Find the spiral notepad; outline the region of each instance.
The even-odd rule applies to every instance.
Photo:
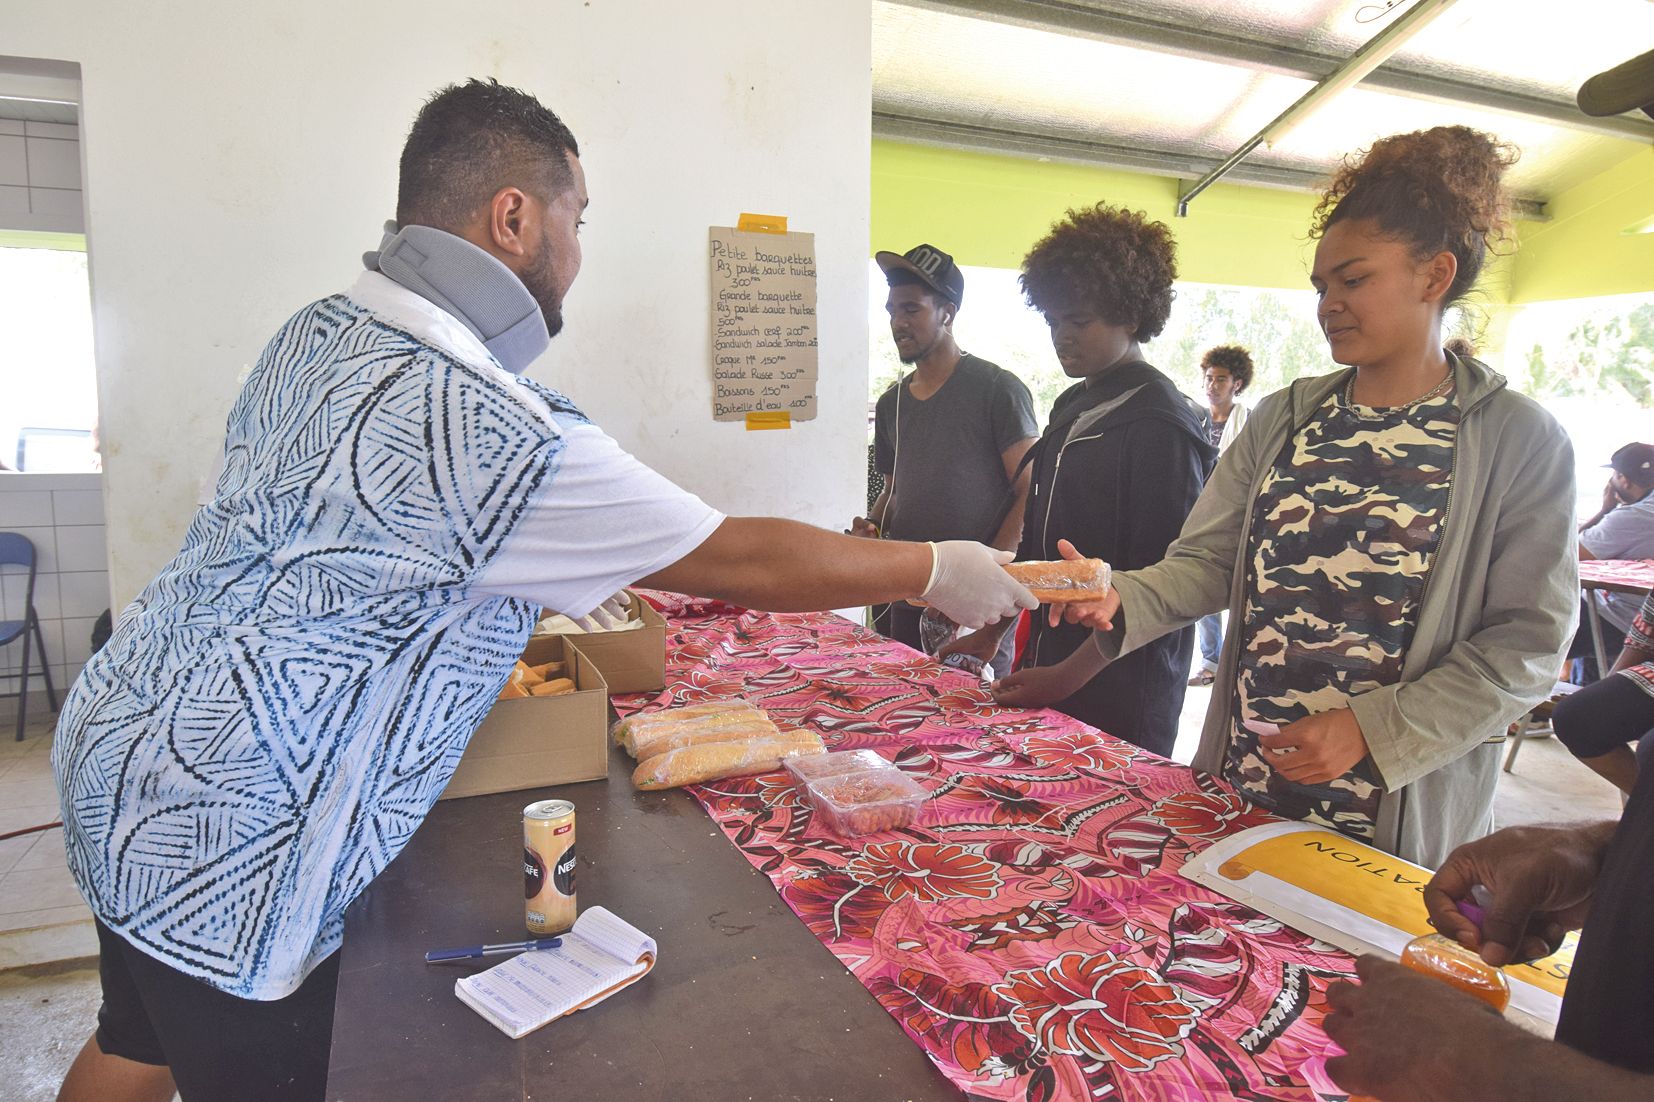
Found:
[[[557,948],[524,952],[488,970],[456,981],[455,994],[498,1028],[515,1040],[551,1021],[597,1004],[647,974],[656,961],[656,941],[602,907],[592,907],[581,914]]]

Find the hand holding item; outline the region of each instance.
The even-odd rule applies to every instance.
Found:
[[[853,519],[851,527],[846,530],[846,534],[860,537],[878,539],[881,534],[878,525],[867,518],[858,516]]]
[[[935,656],[939,661],[956,654],[963,655],[976,659],[985,664],[992,661],[996,655],[1002,635],[988,626],[976,631],[959,635],[936,651]]]
[[[955,540],[931,544],[933,563],[929,584],[920,596],[932,607],[967,630],[974,631],[988,623],[1013,615],[1019,610],[1037,607],[1038,603],[1030,592],[1011,577],[1002,567],[1014,557],[1012,552],[996,550],[975,542]]]
[[[1094,630],[1111,631],[1115,614],[1121,605],[1118,591],[1110,584],[1099,600],[1075,601],[1059,604],[1053,603],[1049,610],[1049,625],[1055,627],[1064,620],[1070,623],[1082,624]],[[1067,540],[1059,540],[1057,546],[1059,553],[1067,560],[1074,561],[1086,558]]]
[[[1470,1065],[1478,1058],[1491,1058],[1524,1035],[1488,1005],[1436,979],[1369,954],[1356,961],[1361,986],[1340,982],[1329,987],[1327,999],[1331,1012],[1324,1022],[1325,1032],[1346,1054],[1326,1060],[1326,1071],[1343,1090],[1376,1096],[1387,1102],[1427,1102],[1472,1097],[1476,1072]]]
[[[1085,684],[1088,678],[1071,676],[1063,663],[1051,666],[1026,667],[994,682],[992,688],[995,702],[1008,707],[1042,707],[1065,699]]]
[[[1480,953],[1484,961],[1495,966],[1540,958],[1556,950],[1567,932],[1584,924],[1613,823],[1574,827],[1513,827],[1458,847],[1430,880],[1423,893],[1432,924],[1443,934]],[[1481,884],[1491,898],[1478,927],[1458,907]]]
[[[1358,722],[1350,708],[1341,708],[1305,717],[1280,729],[1279,733],[1259,735],[1259,744],[1270,751],[1285,751],[1272,756],[1272,764],[1280,774],[1295,783],[1307,785],[1322,784],[1349,773],[1369,752]]]

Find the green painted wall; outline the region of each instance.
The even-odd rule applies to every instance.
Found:
[[[1034,242],[1069,208],[1103,200],[1140,209],[1170,225],[1177,239],[1181,280],[1304,290],[1312,249],[1306,238],[1313,196],[1301,192],[1217,184],[1191,204],[1189,219],[1174,219],[1178,182],[1167,177],[998,155],[974,153],[875,140],[872,152],[872,248],[902,251],[926,241],[954,254],[961,264],[1015,269]]]
[[[0,248],[35,248],[82,252],[86,252],[86,239],[83,234],[79,234],[0,229]]]
[[[1654,147],[1644,148],[1612,168],[1557,195],[1548,204],[1549,222],[1522,224],[1511,301],[1520,303],[1654,291],[1654,232],[1628,232],[1637,228],[1654,231]]]
[[[872,149],[872,248],[901,251],[925,241],[949,251],[963,264],[1015,269],[1030,246],[1070,207],[1105,200],[1143,210],[1169,224],[1178,240],[1180,279],[1196,282],[1290,289],[1305,289],[1313,246],[1306,236],[1315,196],[1305,193],[1239,185],[1215,185],[1191,204],[1190,218],[1174,218],[1178,182],[1167,177],[1001,155],[966,152],[877,140]],[[1551,222],[1518,224],[1517,250],[1493,260],[1472,303],[1495,315],[1506,304],[1654,290],[1654,233],[1628,234],[1623,230],[1654,220],[1654,149],[1644,149],[1614,168],[1560,194],[1550,203]]]

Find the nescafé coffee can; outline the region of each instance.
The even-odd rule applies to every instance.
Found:
[[[573,925],[577,910],[575,882],[575,806],[567,800],[545,800],[528,805],[523,811],[526,926],[528,932],[537,936],[561,933]]]

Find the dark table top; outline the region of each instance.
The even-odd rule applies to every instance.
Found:
[[[690,796],[681,791],[642,793],[631,788],[629,760],[615,750],[607,780],[439,803],[402,853],[347,912],[328,1087],[328,1099],[571,1099],[958,1100],[961,1096],[872,996],[786,907],[765,875],[752,868]],[[649,976],[600,1004],[513,1041],[456,998],[454,981],[506,958],[443,966],[422,963],[429,948],[524,939],[520,810],[535,798],[567,798],[577,804],[578,896],[583,907],[601,903],[659,943],[659,961]]]

